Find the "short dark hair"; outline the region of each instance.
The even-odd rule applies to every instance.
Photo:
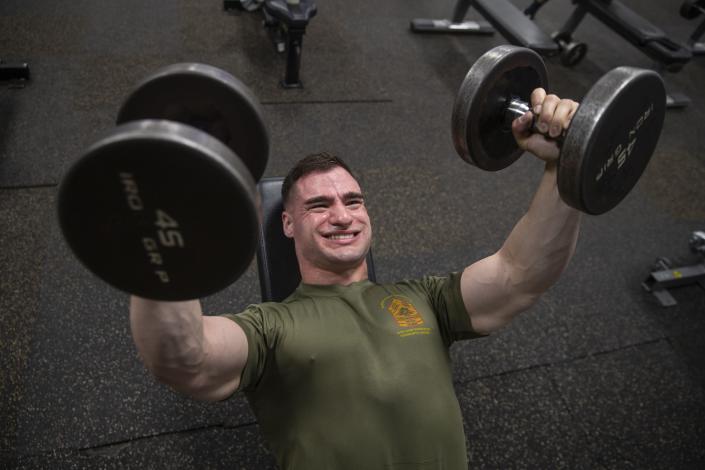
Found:
[[[325,172],[336,167],[340,167],[347,171],[354,179],[357,179],[348,166],[343,160],[336,156],[323,151],[322,153],[312,154],[305,157],[295,164],[286,176],[281,189],[282,202],[285,207],[290,197],[291,190],[295,182],[306,175],[317,172]]]

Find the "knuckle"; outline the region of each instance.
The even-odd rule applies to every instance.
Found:
[[[553,94],[550,94],[546,96],[546,99],[552,101],[560,101],[560,99],[557,95]]]

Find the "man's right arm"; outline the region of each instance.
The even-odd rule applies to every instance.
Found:
[[[146,366],[158,380],[181,392],[200,400],[216,401],[228,398],[238,387],[248,354],[248,344],[246,336],[241,327],[231,320],[224,317],[203,315],[199,301],[169,302],[155,301],[132,296],[130,304],[130,321],[133,338],[142,359]]]

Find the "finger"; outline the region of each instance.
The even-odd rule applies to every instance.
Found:
[[[549,128],[556,108],[560,100],[556,95],[551,94],[546,96],[544,100],[543,100],[541,112],[537,120],[537,128],[541,134],[548,134]]]
[[[531,130],[533,119],[533,113],[529,111],[523,115],[516,119],[512,123],[512,133],[520,148],[526,150],[525,140],[531,136]]]
[[[574,112],[577,107],[577,103],[568,99],[563,99],[558,102],[551,121],[549,129],[549,136],[556,139],[564,130],[568,128],[571,119]]]
[[[542,110],[542,104],[546,96],[546,91],[542,88],[537,88],[533,90],[530,98],[531,104],[532,109],[535,115],[540,115]]]

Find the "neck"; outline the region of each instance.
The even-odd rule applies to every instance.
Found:
[[[300,261],[299,265],[301,273],[302,282],[306,284],[319,285],[349,285],[355,282],[366,280],[368,276],[367,262],[364,259],[362,263],[352,268],[340,270],[330,270],[312,266],[303,266]]]

